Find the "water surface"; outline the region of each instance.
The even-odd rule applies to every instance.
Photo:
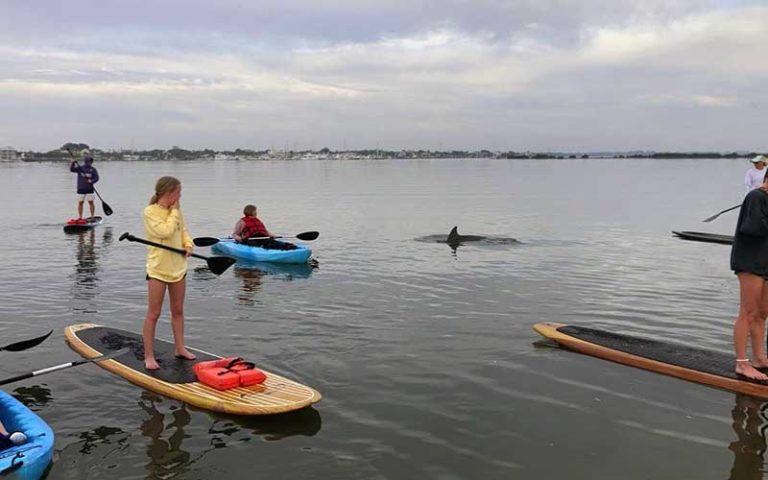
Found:
[[[184,182],[182,205],[193,237],[227,235],[247,203],[255,203],[269,230],[289,235],[308,230],[321,231],[312,245],[318,268],[288,270],[233,267],[218,278],[193,259],[188,279],[187,336],[190,345],[215,353],[245,356],[267,369],[316,387],[325,397],[315,407],[279,417],[241,418],[211,413],[144,391],[93,365],[20,382],[9,388],[48,421],[58,436],[50,479],[265,478],[423,479],[508,478],[761,478],[764,465],[764,402],[557,349],[539,341],[531,325],[544,321],[572,323],[728,352],[739,287],[728,268],[729,247],[676,240],[670,230],[693,230],[731,234],[737,216],[732,212],[707,225],[699,220],[741,201],[741,180],[749,162],[738,160],[469,160],[101,162],[99,191],[115,212],[102,227],[82,235],[64,235],[61,223],[75,213],[74,178],[63,164],[0,164],[0,186],[6,206],[0,214],[7,240],[1,244],[0,335],[3,344],[56,330],[44,344],[23,353],[0,352],[0,373],[3,377],[79,358],[63,343],[64,326],[90,322],[139,331],[145,308],[144,246],[116,240],[125,231],[142,236],[141,213],[158,175],[173,174]],[[520,240],[451,246],[416,239],[446,234],[456,224],[462,233]],[[162,318],[158,336],[170,337],[167,313]]]

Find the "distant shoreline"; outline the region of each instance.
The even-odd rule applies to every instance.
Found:
[[[575,159],[606,158],[649,159],[720,159],[753,158],[759,152],[732,152],[728,153],[712,152],[601,152],[597,153],[505,152],[485,150],[473,151],[389,150],[354,150],[334,151],[329,149],[296,151],[286,150],[249,150],[239,149],[231,151],[197,150],[189,150],[174,148],[169,150],[123,151],[100,150],[94,148],[90,150],[97,161],[145,161],[168,160],[341,160],[426,159]],[[3,151],[2,160],[7,161],[47,162],[52,161],[72,161],[65,149],[46,152],[18,152],[8,149]]]

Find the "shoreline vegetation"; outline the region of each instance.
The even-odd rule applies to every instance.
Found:
[[[89,149],[97,161],[221,160],[326,160],[431,159],[464,159],[468,158],[487,159],[586,159],[590,158],[641,159],[701,159],[752,158],[760,152],[666,152],[644,151],[618,152],[591,152],[587,153],[494,151],[488,150],[395,150],[373,149],[351,150],[333,150],[326,148],[318,150],[281,150],[271,149],[261,150],[239,149],[222,151],[209,149],[197,150],[189,150],[177,147],[166,150],[159,149],[147,150],[101,150],[82,143],[67,143],[59,149],[43,152],[28,151],[18,152],[9,147],[0,151],[0,160],[36,162],[71,161],[67,148],[77,153],[85,148]]]

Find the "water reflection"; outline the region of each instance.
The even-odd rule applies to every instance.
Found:
[[[184,404],[174,404],[173,409],[170,413],[171,421],[166,425],[166,413],[159,410],[155,405],[163,401],[161,397],[143,390],[139,405],[147,415],[140,428],[142,434],[150,439],[146,450],[149,461],[146,467],[148,473],[147,478],[169,478],[169,476],[175,476],[187,471],[190,464],[191,454],[181,448],[185,437],[183,428],[190,424],[190,415]]]
[[[88,431],[81,432],[78,436],[82,442],[79,447],[79,453],[86,455],[94,453],[99,449],[106,445],[110,445],[114,444],[124,446],[128,441],[128,435],[122,429],[113,427],[104,426],[100,426]],[[115,439],[109,439],[114,436],[119,436]]]
[[[149,461],[146,466],[147,478],[174,478],[189,472],[192,465],[199,461],[210,451],[252,440],[254,434],[268,441],[275,441],[296,435],[313,436],[320,431],[322,421],[318,411],[310,407],[294,412],[278,415],[244,417],[214,413],[174,401],[163,406],[164,398],[146,390],[142,392],[139,404],[147,415],[140,427],[141,434],[150,439],[146,451]],[[185,429],[192,421],[191,411],[206,414],[211,422],[207,429],[210,440],[209,447],[199,450],[200,441],[188,446],[197,452],[194,457],[184,448],[185,439],[190,438],[190,434],[185,434]]]
[[[319,268],[319,263],[315,260],[311,260],[310,262],[297,264],[293,263],[252,262],[239,260],[235,266],[235,271],[255,271],[259,272],[263,275],[271,275],[288,281],[296,279],[305,279],[310,277],[315,269]]]
[[[733,467],[730,473],[729,480],[755,480],[763,478],[764,468],[764,454],[766,450],[766,444],[765,431],[768,426],[768,417],[766,413],[768,403],[764,400],[743,394],[737,394],[734,407],[732,410],[733,426],[737,439],[730,444],[729,448],[734,454],[734,460]]]
[[[209,432],[218,436],[213,443],[218,448],[226,444],[225,436],[234,441],[250,440],[251,438],[239,439],[238,434],[247,433],[256,435],[267,441],[278,441],[295,435],[314,436],[320,431],[322,424],[320,413],[311,406],[297,411],[277,415],[257,416],[234,416],[218,414],[214,419]]]
[[[256,304],[256,295],[261,288],[262,284],[262,279],[265,273],[258,269],[238,268],[237,265],[234,269],[234,275],[242,280],[242,284],[237,296],[238,302],[242,305],[252,306]]]
[[[268,275],[287,281],[309,278],[318,266],[317,260],[306,263],[296,264],[261,262],[250,262],[239,260],[234,267],[234,275],[242,280],[242,285],[238,297],[239,303],[243,305],[254,305],[257,292],[261,289],[264,277]]]
[[[45,406],[52,400],[51,391],[50,389],[39,385],[31,385],[29,386],[22,386],[15,389],[14,390],[12,395],[25,405],[32,410],[36,411]]]
[[[97,230],[94,229],[75,235],[76,250],[75,254],[76,262],[74,266],[74,281],[72,293],[72,298],[76,300],[83,300],[89,303],[75,305],[74,310],[79,313],[93,313],[97,311],[95,304],[91,302],[99,292],[98,285],[100,280],[98,276],[100,255],[104,253],[113,240],[112,228],[103,228],[101,247],[97,247]]]

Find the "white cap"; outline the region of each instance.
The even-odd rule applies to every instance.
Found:
[[[762,162],[768,164],[768,158],[763,155],[758,155],[753,158],[752,158],[751,162],[754,163]]]

